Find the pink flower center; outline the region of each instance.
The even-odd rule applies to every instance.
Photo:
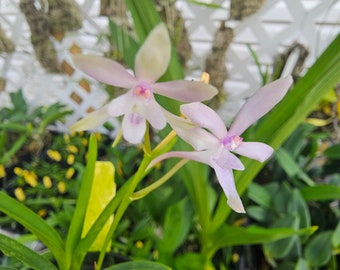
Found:
[[[134,87],[133,92],[134,96],[139,97],[148,101],[151,97],[152,96],[152,92],[151,88],[148,84],[144,83],[139,83],[138,85]]]
[[[233,135],[235,136],[228,136],[222,140],[222,144],[229,150],[234,150],[239,146],[240,146],[243,140],[243,138],[237,135]]]

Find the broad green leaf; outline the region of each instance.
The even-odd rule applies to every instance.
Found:
[[[206,259],[203,254],[197,253],[192,253],[188,252],[176,257],[175,262],[176,269],[194,270],[198,270],[215,269],[210,267],[209,266]]]
[[[340,144],[335,144],[337,145],[334,145],[326,149],[323,154],[327,157],[331,159],[340,159]]]
[[[87,163],[85,171],[83,176],[82,181],[77,200],[76,208],[75,209],[70,226],[66,241],[66,259],[67,263],[71,263],[71,262],[74,257],[74,253],[77,245],[81,238],[86,211],[91,191],[94,175],[95,166],[97,157],[97,142],[94,134],[91,134],[90,139],[88,155]],[[76,258],[77,262],[73,261],[75,263],[80,263],[80,259]]]
[[[310,268],[308,263],[305,259],[301,258],[300,257],[294,269],[295,270],[309,270]]]
[[[247,207],[247,214],[252,218],[259,222],[264,222],[268,220],[270,214],[268,210],[260,206],[251,206]]]
[[[230,225],[223,225],[211,235],[211,248],[210,253],[213,254],[217,250],[222,247],[227,247],[231,246],[240,245],[259,244],[278,240],[292,236],[297,235],[301,235],[305,234],[308,235],[313,234],[317,227],[311,227],[298,230],[291,228],[266,228],[254,226],[250,226],[246,228],[229,226]]]
[[[280,148],[276,150],[275,155],[275,156],[279,163],[281,167],[287,174],[290,178],[297,177],[297,176],[304,181],[307,185],[311,186],[315,185],[313,181],[303,170],[289,154],[285,149],[281,148]]]
[[[171,270],[171,268],[159,263],[148,261],[131,261],[133,262],[128,262],[117,264],[117,265],[106,268],[104,270],[149,270]]]
[[[271,194],[263,187],[258,184],[254,183],[253,183],[249,185],[248,190],[248,197],[255,202],[261,206],[268,208],[270,208],[271,204]]]
[[[16,258],[25,264],[33,268],[38,270],[43,269],[48,269],[50,270],[57,269],[54,265],[42,256],[37,253],[24,245],[15,240],[4,235],[0,234],[0,250],[5,254],[8,256],[14,257]]]
[[[114,167],[112,163],[103,161],[97,161],[95,165],[95,172],[88,204],[86,211],[83,227],[82,238],[87,234],[89,230],[95,222],[103,210],[112,199],[115,195],[116,189],[116,185],[114,181]],[[98,235],[96,239],[93,243],[89,249],[89,251],[99,251],[103,248],[107,234],[113,221],[113,214],[107,221]],[[110,251],[110,246],[109,244],[107,251]]]
[[[163,232],[162,239],[158,242],[158,248],[160,253],[164,252],[172,255],[173,253],[185,239],[187,236],[188,232],[192,225],[193,212],[187,199],[184,199],[171,206],[166,210],[164,223],[163,228]]]
[[[38,215],[28,208],[16,200],[12,198],[5,193],[0,190],[0,211],[13,219],[22,225],[27,229],[37,236],[39,240],[43,242],[50,250],[57,260],[61,269],[64,264],[65,253],[64,252],[64,245],[63,241],[57,231],[47,224],[48,223]]]
[[[340,221],[339,221],[337,226],[333,233],[332,238],[332,243],[333,247],[340,247]]]
[[[266,257],[273,258],[277,258],[277,259],[285,257],[289,252],[292,248],[296,240],[295,234],[294,236],[264,244],[263,247]],[[296,215],[293,216],[285,216],[281,219],[276,221],[272,226],[272,228],[290,228],[294,230],[296,232],[299,226],[299,217]]]
[[[316,267],[325,265],[331,258],[332,254],[332,246],[331,241],[332,235],[332,231],[324,231],[314,236],[307,244],[305,248],[304,254],[305,258],[312,266],[316,266]]]
[[[306,201],[323,201],[340,199],[340,186],[322,184],[321,185],[317,185],[312,187],[305,187],[300,190],[303,197]]]

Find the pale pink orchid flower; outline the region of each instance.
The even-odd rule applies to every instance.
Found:
[[[154,93],[185,102],[190,102],[207,100],[213,97],[217,92],[216,87],[199,82],[179,80],[168,82],[155,83],[165,72],[168,66],[171,55],[171,42],[165,25],[161,23],[152,30],[143,44],[137,53],[135,59],[135,77],[120,64],[112,60],[98,56],[80,55],[74,55],[73,60],[76,67],[91,77],[106,84],[129,89],[126,93],[114,99],[109,103],[98,110],[91,113],[87,116],[71,126],[70,130],[77,131],[93,129],[105,122],[111,117],[123,116],[122,125],[122,130],[124,139],[133,144],[141,143],[146,129],[146,121],[148,121],[152,127],[158,130],[163,129],[166,125],[166,119],[163,112],[164,110],[156,101],[154,97]]]
[[[263,162],[269,158],[273,152],[273,148],[268,145],[260,142],[244,142],[241,136],[246,129],[274,107],[286,94],[292,82],[292,77],[287,77],[275,81],[265,86],[259,90],[247,100],[236,116],[228,131],[223,121],[216,112],[204,104],[197,102],[181,105],[181,112],[186,118],[178,117],[169,113],[166,113],[168,121],[179,137],[191,145],[195,151],[188,152],[184,151],[174,151],[163,154],[151,162],[150,167],[162,160],[173,157],[177,157],[192,160],[206,164],[212,167],[223,190],[228,199],[228,205],[235,211],[241,213],[245,213],[244,207],[236,189],[232,170],[244,170],[244,166],[240,160],[233,153]]]

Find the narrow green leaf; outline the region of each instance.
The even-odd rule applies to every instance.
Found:
[[[305,187],[300,190],[303,197],[306,201],[323,201],[340,199],[340,186],[330,185],[316,185],[318,186],[309,187]]]
[[[4,235],[0,234],[0,250],[8,256],[14,257],[31,267],[38,270],[43,269],[56,270],[57,268],[50,262],[42,256],[15,240]]]
[[[88,158],[85,171],[82,179],[82,183],[80,188],[76,206],[70,226],[66,241],[66,250],[67,260],[73,260],[73,254],[77,245],[81,238],[86,211],[90,195],[93,181],[96,160],[97,158],[97,142],[94,134],[91,134],[90,139],[88,155]],[[66,262],[70,264],[70,261]]]
[[[63,265],[64,258],[64,244],[58,232],[51,227],[39,216],[31,210],[16,200],[1,191],[0,194],[0,211],[4,213],[15,220],[38,237],[50,250],[55,257],[58,262],[60,267]]]
[[[115,265],[104,269],[105,270],[125,270],[127,269],[132,270],[171,270],[171,268],[159,263],[148,261],[134,261],[130,262],[127,262]]]
[[[140,44],[127,33],[122,27],[117,25],[114,21],[110,19],[109,22],[110,36],[114,44],[116,45],[117,49],[123,58],[125,63],[131,68],[133,69],[134,67],[134,59],[137,52],[141,44]]]
[[[278,240],[295,235],[307,234],[308,235],[313,234],[317,227],[311,227],[297,230],[290,228],[265,228],[254,226],[250,226],[246,228],[229,226],[230,225],[223,225],[211,235],[211,249],[210,251],[212,255],[218,248],[231,246],[248,244],[259,244],[273,241]]]

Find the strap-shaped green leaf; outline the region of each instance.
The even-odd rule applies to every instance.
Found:
[[[60,236],[57,231],[50,226],[38,215],[32,211],[24,205],[3,192],[0,192],[0,211],[4,213],[15,220],[37,236],[39,240],[43,242],[50,250],[55,257],[59,264],[59,267],[62,269],[64,258],[64,245],[62,240]]]
[[[82,261],[81,257],[86,255],[84,254],[77,254],[82,256],[80,257],[75,257],[74,255],[76,247],[79,242],[81,238],[86,211],[90,195],[93,181],[96,160],[97,158],[97,143],[95,135],[91,134],[90,139],[87,164],[85,171],[83,176],[75,210],[72,219],[66,241],[66,258],[67,264],[77,264],[78,267]]]
[[[39,269],[37,270],[44,269],[54,270],[58,269],[49,261],[42,256],[17,241],[2,234],[0,234],[0,248],[3,252],[9,256],[15,257],[16,258],[34,269]]]

